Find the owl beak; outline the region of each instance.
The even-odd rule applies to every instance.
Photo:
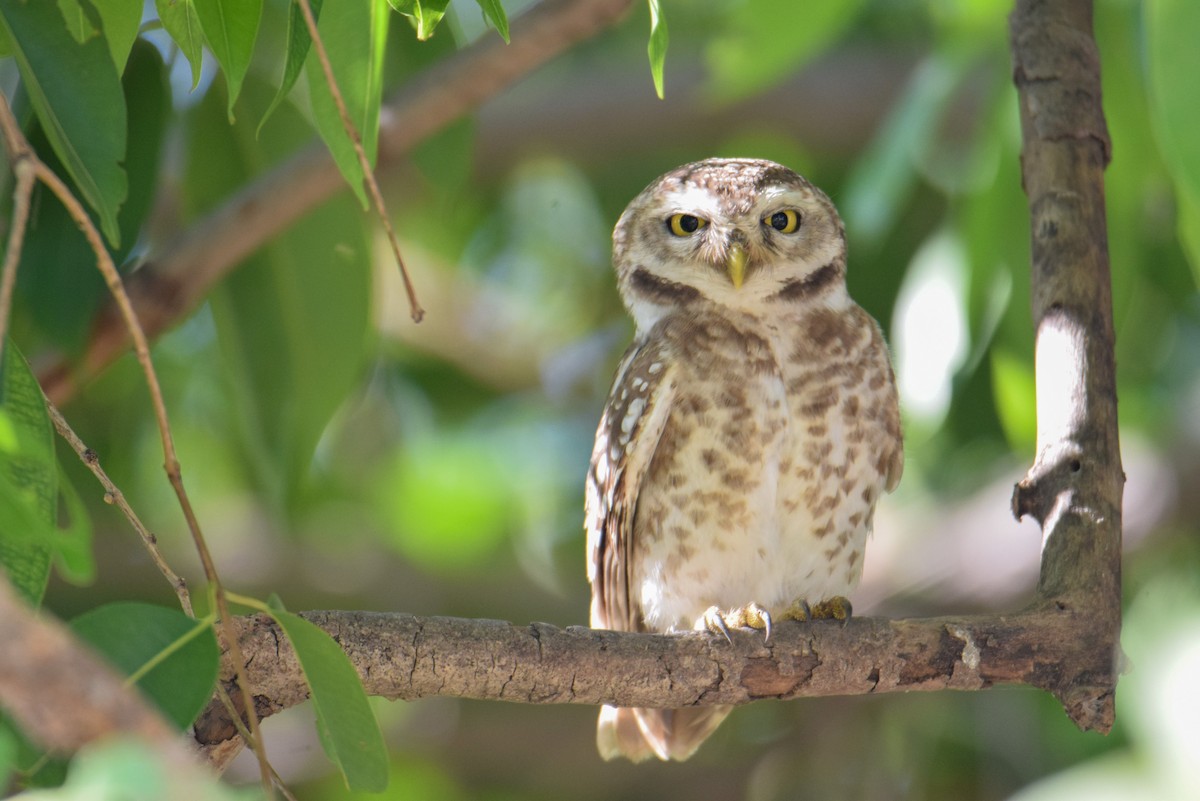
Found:
[[[729,248],[728,256],[726,264],[726,268],[731,281],[735,289],[740,289],[743,283],[745,275],[748,257],[746,250],[740,243],[732,243]]]

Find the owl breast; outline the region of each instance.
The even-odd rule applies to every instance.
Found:
[[[825,318],[822,311],[776,325],[724,315],[662,320],[658,332],[677,359],[675,399],[639,494],[629,583],[647,629],[664,630],[691,628],[709,607],[734,608],[754,601],[778,615],[799,597],[813,602],[849,592],[861,575],[863,549],[871,528],[874,505],[885,484],[885,461],[870,441],[884,441],[895,399],[885,346],[874,322],[854,304]]]

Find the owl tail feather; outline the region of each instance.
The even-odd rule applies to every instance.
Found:
[[[642,762],[653,756],[665,761],[670,760],[683,761],[692,756],[732,710],[729,706],[702,707],[670,710],[621,708],[606,706],[601,709],[598,725],[597,742],[599,753],[606,760],[624,757],[636,762]]]

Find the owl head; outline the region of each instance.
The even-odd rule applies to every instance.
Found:
[[[845,297],[845,228],[829,198],[799,174],[774,162],[750,159],[710,159],[684,165],[656,179],[631,202],[614,228],[614,261],[621,295],[640,332],[646,331],[667,313],[691,304],[704,304],[761,315],[775,308],[785,314],[801,303],[840,303]]]

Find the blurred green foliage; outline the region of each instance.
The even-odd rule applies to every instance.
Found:
[[[381,180],[429,318],[417,328],[407,321],[393,267],[351,192],[342,192],[252,255],[153,349],[189,487],[225,580],[243,592],[281,592],[297,607],[358,607],[575,624],[586,621],[581,486],[599,408],[630,330],[608,267],[608,233],[624,206],[653,177],[682,162],[714,155],[772,157],[805,172],[839,204],[850,234],[849,290],[889,331],[903,386],[908,459],[901,494],[884,502],[876,544],[882,612],[963,611],[945,598],[1003,610],[1029,594],[1032,577],[993,597],[974,590],[1000,568],[980,555],[940,572],[915,570],[904,555],[951,552],[942,523],[1015,476],[1032,457],[1036,428],[1029,291],[1029,216],[1019,177],[1020,136],[1007,39],[1008,0],[665,1],[655,5],[672,30],[660,102],[645,62],[651,10],[640,2],[625,23],[578,47],[425,142]],[[1106,739],[1076,732],[1050,698],[1020,690],[755,705],[737,712],[688,766],[601,765],[592,745],[594,711],[433,700],[383,717],[392,760],[391,798],[793,798],[900,799],[1193,798],[1200,787],[1186,754],[1194,704],[1177,682],[1196,665],[1200,603],[1196,589],[1200,425],[1200,147],[1194,41],[1200,22],[1193,0],[1097,0],[1095,21],[1114,156],[1106,182],[1122,434],[1130,480],[1125,651],[1136,669],[1119,686],[1117,729]],[[318,81],[300,81],[267,118],[286,67],[305,44],[284,0],[247,4],[218,32],[208,12],[226,2],[158,2],[164,30],[147,25],[129,51],[115,40],[78,58],[119,65],[124,99],[99,111],[71,109],[59,132],[37,107],[61,107],[53,92],[14,102],[42,156],[71,175],[109,234],[115,258],[129,267],[319,134],[352,165]],[[173,566],[201,586],[184,527],[162,475],[159,446],[139,372],[127,356],[82,390],[65,413],[158,536]],[[105,291],[71,222],[45,192],[38,192],[25,245],[11,331],[32,360],[80,354]],[[504,32],[495,2],[395,3],[415,24],[363,24],[380,36],[375,50],[351,28],[333,37],[335,62],[357,71],[355,117],[374,130],[370,98],[396,90],[478,37]],[[112,599],[174,600],[75,456],[59,448],[66,478],[83,492],[96,528],[96,584],[80,588],[52,578],[46,604],[64,616],[89,611]],[[269,752],[304,800],[355,798],[294,726],[267,721]],[[11,48],[26,6],[0,0],[0,33]],[[1037,543],[996,528],[997,547],[1036,562]],[[225,77],[202,65],[194,26],[200,24]],[[83,131],[101,141],[83,155],[58,152]],[[345,20],[326,2],[320,30]],[[0,727],[0,769],[14,748]],[[356,13],[375,14],[384,4],[362,0]]]

